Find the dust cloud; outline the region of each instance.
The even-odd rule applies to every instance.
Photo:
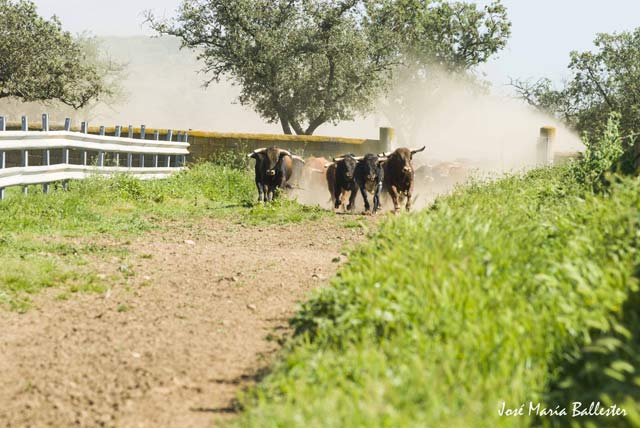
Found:
[[[473,176],[481,178],[497,177],[505,173],[519,172],[537,166],[537,150],[540,128],[546,126],[556,127],[557,133],[553,151],[557,153],[575,153],[585,149],[579,137],[556,119],[538,111],[517,99],[495,94],[487,85],[467,76],[458,76],[436,70],[426,78],[398,83],[385,99],[380,100],[377,115],[385,119],[387,125],[397,129],[397,145],[413,148],[427,146],[427,150],[414,156],[415,179],[414,208],[424,207],[437,196],[449,192],[458,184],[463,183]]]

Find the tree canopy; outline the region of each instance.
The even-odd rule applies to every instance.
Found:
[[[38,15],[36,6],[30,0],[0,0],[0,98],[15,98],[25,102],[38,101],[57,101],[77,109],[112,93],[113,87],[105,77],[111,68],[89,56],[96,48],[89,37],[75,38],[68,32],[62,30],[61,23],[56,17],[46,20]]]
[[[633,31],[609,34],[598,34],[594,41],[595,51],[571,52],[569,65],[570,77],[560,89],[554,87],[550,79],[542,79],[534,83],[516,80],[512,83],[522,98],[543,111],[549,112],[564,120],[580,133],[586,133],[592,137],[599,136],[606,128],[608,119],[613,112],[620,113],[620,129],[623,136],[634,136],[640,129],[640,28]]]
[[[400,65],[426,58],[458,68],[466,68],[484,61],[493,53],[503,47],[509,34],[509,26],[504,8],[498,1],[481,10],[472,4],[432,0],[183,0],[175,19],[166,21],[149,14],[148,19],[155,31],[180,38],[182,46],[197,50],[209,77],[206,84],[226,76],[241,88],[239,102],[250,106],[269,122],[280,122],[285,133],[312,134],[322,123],[354,119],[355,115],[371,111],[377,98],[390,87],[393,75]]]

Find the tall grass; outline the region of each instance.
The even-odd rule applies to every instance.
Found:
[[[430,210],[385,221],[373,239],[354,253],[330,286],[314,295],[291,321],[296,334],[271,374],[242,401],[247,408],[238,423],[246,427],[521,427],[550,422],[549,418],[538,421],[533,416],[503,417],[497,412],[502,402],[515,408],[529,401],[553,407],[571,403],[553,402],[554,382],[574,375],[562,367],[595,340],[594,326],[608,326],[620,314],[627,297],[637,289],[640,188],[636,179],[622,179],[605,194],[594,194],[570,178],[573,167],[536,170],[523,176],[512,176],[490,184],[474,184],[438,201]],[[622,363],[611,369],[619,376],[634,375],[636,367],[629,359],[632,369]],[[629,423],[630,419],[616,419],[616,423]]]

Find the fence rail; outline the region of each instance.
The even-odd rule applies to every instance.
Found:
[[[160,140],[159,132],[155,131],[153,140],[145,139],[145,128],[143,124],[140,139],[133,138],[133,126],[124,129],[128,137],[122,137],[123,128],[119,126],[115,127],[114,137],[105,135],[105,128],[100,126],[100,135],[87,134],[88,124],[83,121],[80,132],[71,132],[71,120],[67,119],[63,131],[50,131],[48,117],[45,113],[42,118],[42,131],[29,131],[28,118],[22,117],[21,131],[6,131],[6,118],[0,116],[0,200],[5,197],[5,188],[13,186],[22,186],[25,193],[28,185],[43,184],[43,192],[48,192],[50,183],[60,181],[66,189],[68,180],[81,179],[94,175],[109,175],[117,173],[127,173],[142,179],[154,179],[165,178],[184,167],[186,158],[189,153],[188,134],[182,132],[175,134],[170,129],[165,135],[166,140]]]

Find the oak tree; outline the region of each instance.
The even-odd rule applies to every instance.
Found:
[[[0,99],[14,98],[24,102],[41,101],[57,101],[76,109],[84,107],[90,102],[112,93],[113,89],[105,77],[109,71],[105,62],[91,61],[92,40],[86,37],[77,38],[62,29],[60,21],[55,17],[48,20],[38,15],[36,5],[28,0],[0,0]]]
[[[409,59],[415,60],[415,52],[461,68],[481,62],[502,47],[510,29],[503,7],[497,1],[483,11],[468,3],[453,3],[437,0],[183,0],[176,18],[169,20],[159,19],[149,12],[147,19],[158,33],[179,37],[184,47],[196,50],[208,76],[207,84],[224,77],[229,78],[240,87],[240,102],[251,107],[269,122],[280,122],[285,133],[311,134],[323,123],[337,123],[371,111],[377,99],[389,89],[396,70]]]

